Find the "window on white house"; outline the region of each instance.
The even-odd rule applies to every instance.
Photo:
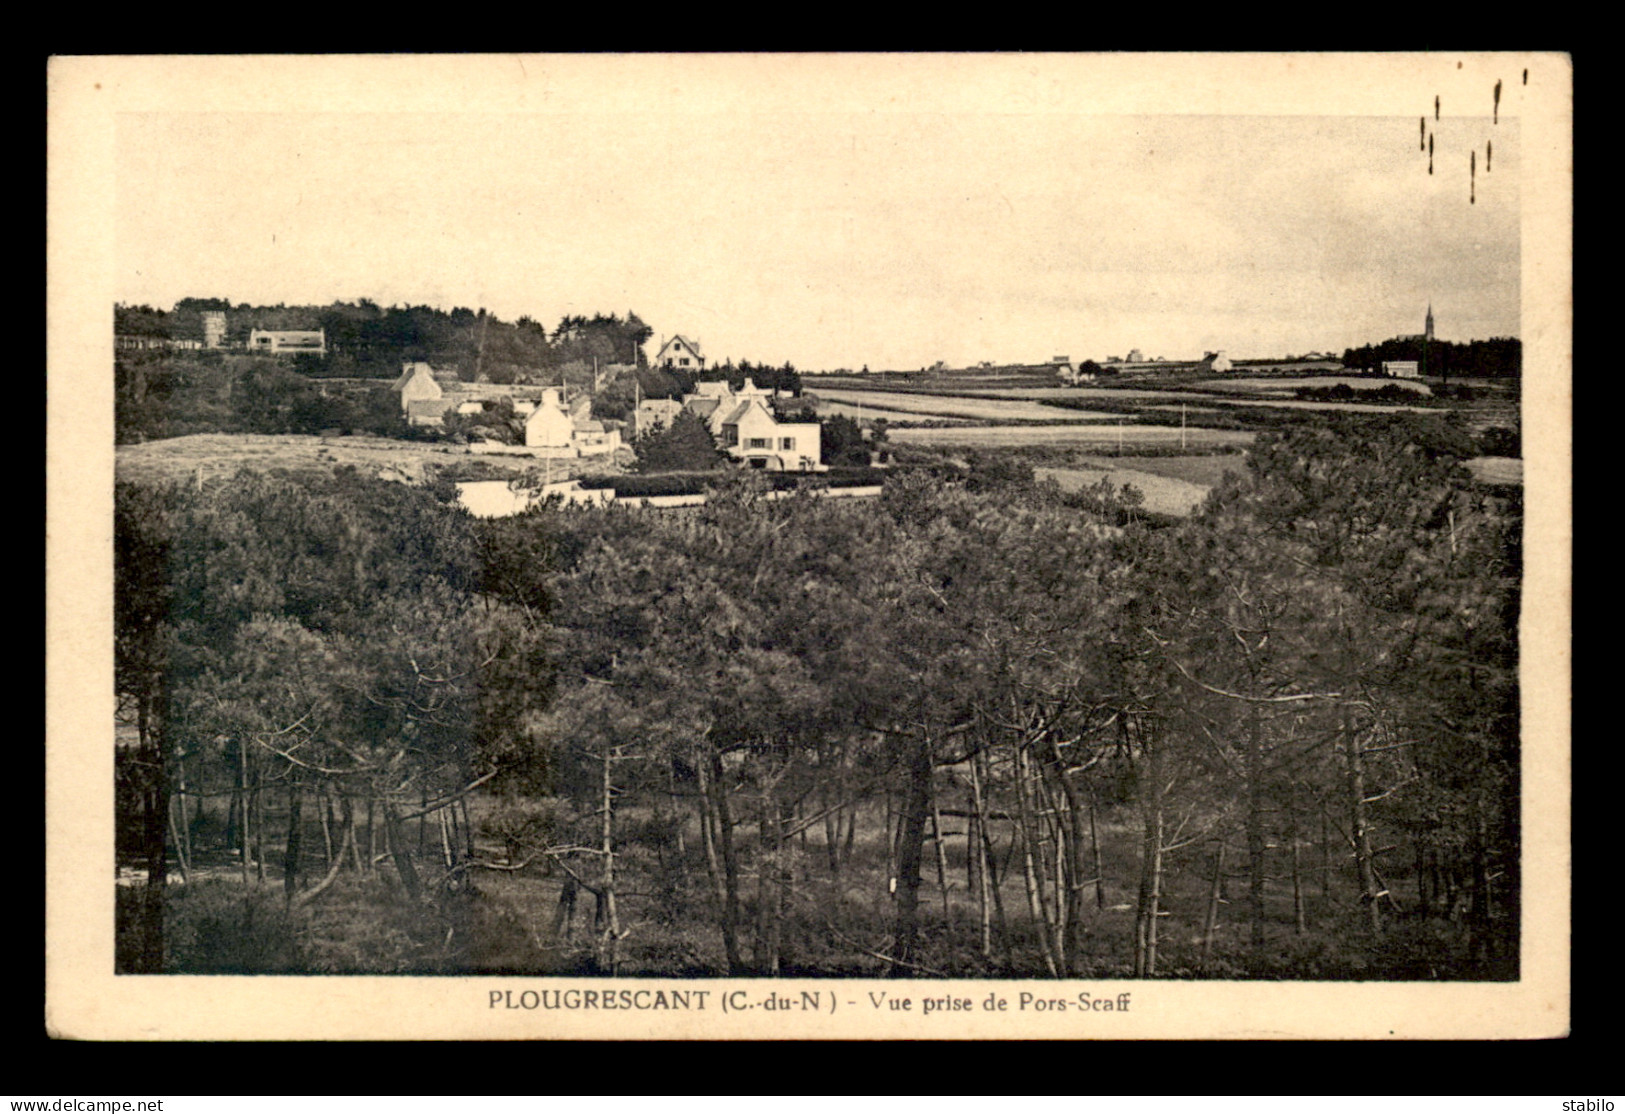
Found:
[[[785,437],[780,439],[780,451],[787,451],[795,449],[795,439],[792,437]]]
[[[748,440],[747,447],[753,449],[771,449],[771,438],[752,438]]]

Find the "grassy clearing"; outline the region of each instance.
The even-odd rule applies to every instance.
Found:
[[[1465,464],[1479,482],[1489,484],[1523,484],[1523,462],[1520,458],[1498,457],[1479,457],[1468,460]]]
[[[500,478],[521,475],[540,466],[537,460],[524,456],[470,456],[460,447],[441,444],[407,442],[372,436],[324,437],[304,435],[200,434],[117,447],[114,472],[119,480],[156,482],[219,478],[245,468],[262,471],[285,470],[296,474],[331,475],[335,468],[353,465],[369,478],[388,472],[414,480],[455,472],[456,478]],[[554,479],[564,479],[581,473],[587,462],[558,460],[551,463]],[[479,476],[461,474],[472,470],[483,473]],[[592,462],[591,467],[602,470],[602,462]]]
[[[1091,469],[1111,471],[1127,469],[1207,488],[1216,487],[1227,474],[1240,474],[1246,470],[1246,456],[1240,453],[1211,453],[1187,456],[1130,456],[1118,457],[1099,454],[1069,453],[1064,460],[1048,463],[1049,467]]]
[[[1035,480],[1054,480],[1065,492],[1076,492],[1093,486],[1108,477],[1115,488],[1133,485],[1144,496],[1143,509],[1157,514],[1188,515],[1205,499],[1210,489],[1204,486],[1131,468],[1066,469],[1042,468],[1035,470]]]

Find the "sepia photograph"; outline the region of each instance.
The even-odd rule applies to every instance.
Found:
[[[1561,1036],[1567,1029],[1571,65],[1562,54],[1446,55],[709,55],[55,58],[51,78],[47,1026],[59,1036],[163,1037],[359,1037]],[[273,1005],[234,1018],[240,993]]]

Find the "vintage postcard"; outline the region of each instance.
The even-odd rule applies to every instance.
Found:
[[[73,1039],[1544,1038],[1569,1031],[1572,72],[1563,54],[58,57],[49,65],[47,1031]]]

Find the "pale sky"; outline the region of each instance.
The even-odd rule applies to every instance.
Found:
[[[323,304],[336,299],[488,308],[509,322],[526,314],[552,327],[564,313],[638,312],[660,336],[696,337],[710,358],[882,369],[1128,354],[1192,359],[1213,348],[1243,357],[1330,350],[1420,330],[1430,300],[1444,340],[1520,333],[1519,126],[1504,100],[1501,119],[1446,114],[1438,121],[1431,178],[1416,116],[1098,116],[1049,111],[756,111],[747,94],[727,111],[492,113],[127,113],[116,124],[115,298],[167,308],[183,296],[216,296],[249,303]],[[1476,204],[1469,204],[1469,150],[1477,151]]]

